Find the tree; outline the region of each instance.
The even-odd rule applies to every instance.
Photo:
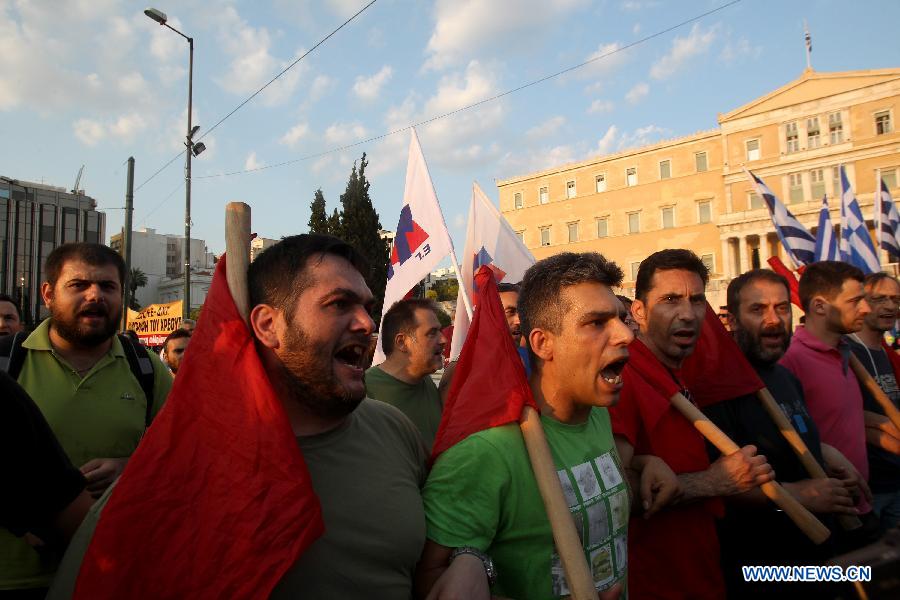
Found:
[[[342,234],[343,230],[341,220],[341,215],[337,208],[335,208],[332,214],[328,219],[327,225],[329,234],[342,239],[345,239]]]
[[[340,197],[342,208],[340,215],[340,228],[338,232],[332,231],[332,235],[336,235],[349,243],[367,259],[369,266],[368,272],[364,274],[365,281],[375,297],[374,315],[381,315],[387,276],[389,254],[387,242],[381,237],[382,226],[378,214],[373,207],[369,193],[370,185],[365,176],[365,170],[368,164],[364,152],[357,168],[354,162],[345,192]],[[330,223],[338,213],[335,211]]]
[[[429,300],[436,301],[438,298],[438,294],[432,289],[430,289],[425,292],[425,298]]]
[[[140,306],[136,299],[136,293],[137,289],[146,286],[148,282],[147,275],[139,268],[132,266],[130,276],[130,307],[132,310],[139,311],[141,307]]]
[[[452,301],[457,299],[459,287],[458,283],[456,279],[443,279],[435,282],[431,289],[436,292],[438,301]]]
[[[308,225],[310,233],[330,234],[329,219],[326,210],[326,203],[321,189],[317,189],[310,207],[311,213]]]

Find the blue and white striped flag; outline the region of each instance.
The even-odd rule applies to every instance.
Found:
[[[898,228],[900,228],[900,215],[879,172],[876,176],[875,214],[877,238],[879,247],[887,251],[893,259],[900,259],[900,237],[898,237]]]
[[[822,205],[819,218],[816,241],[815,257],[816,261],[835,261],[840,260],[840,256],[837,242],[831,222],[827,199],[827,196],[823,196]]]
[[[774,225],[775,230],[786,252],[797,268],[815,261],[816,240],[812,235],[796,218],[763,182],[763,181],[751,172],[745,169],[756,191],[764,200],[767,206]]]
[[[841,217],[841,239],[840,250],[841,260],[849,263],[859,268],[866,274],[878,272],[882,269],[879,260],[859,205],[847,178],[845,168],[841,164],[840,171],[842,190]]]

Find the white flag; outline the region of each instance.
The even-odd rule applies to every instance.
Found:
[[[460,283],[451,349],[451,360],[456,360],[460,353],[470,325],[470,320],[464,308],[463,294],[473,301],[474,272],[481,266],[489,264],[494,271],[498,282],[513,283],[520,282],[526,270],[535,263],[535,259],[493,204],[485,195],[477,183],[473,183],[473,191],[470,207],[465,247],[460,267],[462,278]]]
[[[414,129],[412,129],[403,202],[392,248],[381,318],[394,303],[402,299],[447,256],[452,253],[452,242]],[[379,364],[385,360],[380,335],[372,364]]]

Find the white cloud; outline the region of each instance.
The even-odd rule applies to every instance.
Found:
[[[484,48],[491,46],[505,46],[511,43],[525,44],[532,34],[546,28],[556,21],[589,4],[587,0],[557,0],[553,2],[541,0],[439,0],[435,4],[433,16],[435,25],[426,50],[428,56],[424,68],[441,69],[455,65],[477,56],[484,56]]]
[[[638,22],[637,24],[636,22],[632,28],[632,32],[634,35],[638,35],[640,33],[641,29],[641,24]]]
[[[618,129],[615,125],[611,125],[607,130],[603,137],[598,141],[597,148],[597,152],[600,154],[608,154],[612,152],[617,138]]]
[[[622,50],[622,45],[616,41],[611,43],[600,44],[597,49],[586,57],[584,61],[593,60],[595,61],[576,71],[578,77],[583,78],[597,78],[607,76],[618,69],[626,63],[628,59],[627,52]]]
[[[307,98],[307,102],[315,102],[322,98],[326,94],[336,85],[336,79],[323,74],[321,74],[316,76],[310,86]]]
[[[746,58],[758,59],[762,52],[762,46],[753,46],[747,38],[742,37],[735,42],[729,41],[723,48],[719,56],[720,61],[726,64],[730,65],[741,59]]]
[[[327,143],[334,145],[344,145],[364,139],[367,134],[365,127],[358,122],[348,123],[336,122],[328,127],[324,133],[324,137]]]
[[[655,79],[660,80],[670,77],[685,66],[692,58],[707,51],[717,36],[718,24],[714,25],[705,31],[696,22],[687,37],[676,37],[669,52],[661,58],[651,67],[650,76]]]
[[[327,4],[332,11],[340,17],[347,18],[359,11],[367,2],[359,0],[327,0]]]
[[[99,121],[83,118],[73,122],[73,129],[76,137],[84,144],[88,146],[94,146],[105,137],[106,133],[104,126]]]
[[[627,12],[636,12],[659,6],[659,2],[652,0],[625,0],[620,5],[620,9]]]
[[[358,76],[355,81],[353,88],[354,93],[360,98],[364,100],[373,100],[378,97],[382,88],[391,78],[394,70],[389,66],[384,66],[376,73],[369,77]]]
[[[460,213],[456,213],[453,218],[452,225],[457,228],[461,228],[466,226],[466,218],[464,214]]]
[[[265,166],[264,162],[257,159],[256,151],[250,153],[247,157],[245,161],[244,168],[246,170],[253,170],[258,169]]]
[[[549,137],[558,132],[561,127],[567,122],[564,116],[557,115],[530,129],[526,133],[526,137],[533,139],[540,139]]]
[[[145,94],[147,91],[147,84],[143,76],[138,72],[131,72],[119,78],[116,85],[123,94],[133,96],[139,96]]]
[[[132,141],[136,135],[143,131],[147,128],[147,123],[143,117],[137,113],[131,113],[121,116],[109,126],[109,133],[113,136],[121,139],[125,141]]]
[[[623,133],[618,142],[618,149],[621,150],[649,145],[658,141],[667,135],[671,135],[672,131],[651,124],[637,129],[630,133]]]
[[[608,100],[596,99],[591,104],[587,110],[587,114],[598,114],[607,112],[611,112],[614,108],[613,102]]]
[[[636,104],[649,94],[649,85],[643,82],[640,82],[630,89],[625,96],[626,101],[632,104]]]
[[[306,137],[309,132],[309,127],[307,123],[301,122],[294,126],[280,138],[279,142],[284,145],[294,148],[302,138]]]

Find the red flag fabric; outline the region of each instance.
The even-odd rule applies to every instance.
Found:
[[[882,346],[889,359],[890,362],[897,381],[900,381],[900,357],[882,338]]]
[[[771,268],[777,273],[785,277],[788,282],[790,290],[790,297],[792,304],[802,309],[802,305],[800,301],[799,292],[799,283],[797,278],[793,272],[789,270],[777,256],[772,256],[767,261]]]
[[[730,334],[724,327],[711,306],[707,303],[707,308],[699,339],[693,353],[683,363],[679,375],[698,406],[703,407],[725,400],[753,393],[766,387]]]
[[[487,266],[482,266],[475,275],[476,284],[479,288],[481,301],[477,308],[457,364],[431,455],[432,462],[442,452],[472,434],[493,427],[519,421],[523,408],[527,405],[537,408],[530,389],[522,362],[512,340],[497,289],[493,273]]]
[[[235,307],[225,277],[226,260],[220,259],[196,330],[168,400],[127,465],[103,511],[82,565],[73,597],[81,600],[187,598],[268,598],[275,585],[309,545],[324,531],[321,509],[289,421],[256,352],[250,331]]]

